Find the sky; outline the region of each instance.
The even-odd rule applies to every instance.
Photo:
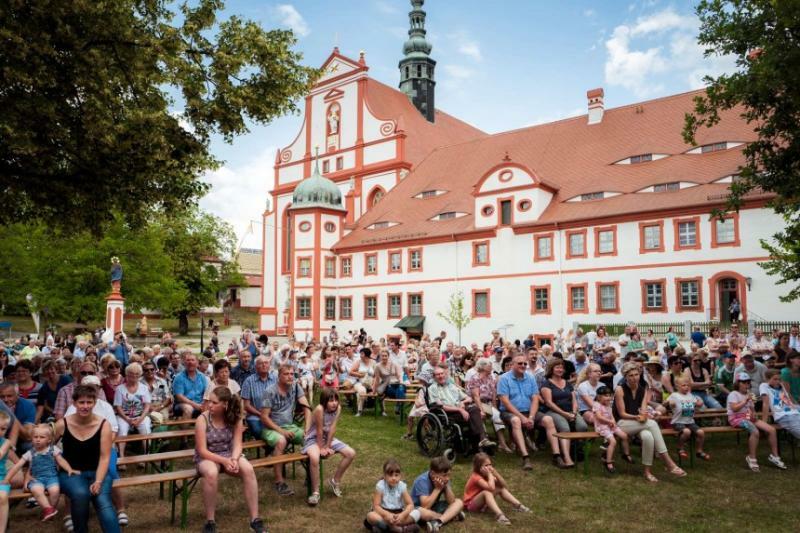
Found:
[[[734,60],[726,57],[704,57],[703,49],[696,41],[699,23],[694,11],[696,2],[653,0],[556,1],[532,0],[426,0],[424,8],[427,13],[426,26],[437,64],[436,107],[492,134],[587,113],[586,90],[604,87],[606,109],[703,87],[703,77],[734,71]],[[298,38],[296,50],[303,54],[303,63],[319,68],[336,44],[342,54],[356,59],[363,49],[371,77],[395,87],[400,77],[397,68],[408,29],[409,0],[295,0],[291,3],[260,0],[228,0],[222,17],[238,15],[261,23],[264,28],[290,28]],[[261,248],[261,217],[272,181],[276,149],[290,144],[301,128],[301,115],[284,116],[267,125],[251,125],[251,132],[228,144],[219,138],[212,139],[211,152],[225,164],[202,178],[213,187],[199,205],[234,225],[242,247]]]

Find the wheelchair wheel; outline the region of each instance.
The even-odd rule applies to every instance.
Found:
[[[444,429],[439,419],[434,415],[428,413],[422,416],[417,426],[417,442],[421,452],[428,457],[434,457],[439,455],[445,444],[444,439]]]

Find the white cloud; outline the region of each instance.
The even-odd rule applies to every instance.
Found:
[[[477,62],[481,62],[483,58],[480,43],[470,36],[468,32],[460,29],[459,31],[448,33],[444,45],[445,51],[451,47],[461,54]],[[437,42],[432,33],[431,36],[431,42]]]
[[[376,0],[374,4],[378,11],[387,14],[391,15],[398,14],[401,12],[397,6],[391,2],[386,0]]]
[[[310,33],[310,30],[306,21],[293,5],[289,4],[280,4],[275,7],[276,14],[281,24],[287,26],[299,36],[304,37]]]
[[[605,80],[607,84],[625,87],[640,97],[646,97],[662,91],[664,82],[685,79],[686,89],[695,89],[703,86],[702,79],[706,74],[716,75],[733,69],[735,65],[730,57],[704,59],[703,49],[696,41],[699,28],[699,20],[692,16],[681,15],[669,8],[659,12],[638,18],[634,25],[624,24],[617,26],[605,44],[607,55],[605,66]]]
[[[482,56],[480,48],[477,42],[464,42],[459,45],[458,51],[462,54],[472,58],[476,61],[482,61]]]
[[[588,18],[589,18],[593,17],[596,13],[595,10],[591,9],[587,9],[583,11],[583,15]]]
[[[243,247],[262,249],[261,225],[253,223],[254,233],[246,233],[251,220],[258,222],[262,220],[261,216],[265,208],[268,195],[267,191],[271,188],[276,147],[268,147],[241,165],[231,166],[225,165],[214,171],[207,172],[202,180],[212,186],[207,195],[200,200],[201,207],[233,225],[239,239],[243,239]]]
[[[473,70],[463,66],[454,64],[444,65],[444,70],[448,76],[461,80],[464,80],[472,77],[475,73]]]

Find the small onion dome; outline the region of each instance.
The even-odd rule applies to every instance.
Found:
[[[303,180],[295,189],[293,193],[292,204],[292,208],[322,207],[335,209],[344,210],[342,203],[342,193],[336,184],[331,180],[320,175],[318,161],[311,176]]]

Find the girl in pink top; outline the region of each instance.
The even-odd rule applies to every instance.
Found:
[[[606,456],[603,462],[608,473],[611,474],[617,473],[613,464],[613,457],[616,444],[616,437],[621,440],[623,452],[622,457],[629,463],[634,463],[630,453],[629,442],[627,434],[616,425],[611,406],[613,399],[613,392],[609,387],[603,386],[597,390],[595,401],[592,408],[594,415],[594,427],[596,432],[605,439],[606,452]]]

